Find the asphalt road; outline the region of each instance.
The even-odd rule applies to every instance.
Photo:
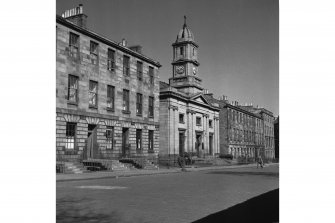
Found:
[[[218,212],[275,189],[279,188],[279,170],[278,166],[269,166],[263,169],[258,169],[254,167],[226,169],[207,171],[189,172],[159,175],[129,177],[114,179],[104,179],[79,181],[61,182],[57,182],[57,222],[162,222],[191,222],[205,217],[208,215]]]

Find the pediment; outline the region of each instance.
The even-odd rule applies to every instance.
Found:
[[[192,96],[191,100],[196,101],[196,102],[204,104],[209,105],[209,104],[205,98],[204,99],[203,95],[198,95],[193,97]]]

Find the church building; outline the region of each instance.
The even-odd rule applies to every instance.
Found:
[[[177,156],[181,155],[185,152],[191,153],[200,157],[213,156],[219,153],[219,107],[214,104],[210,104],[204,96],[205,91],[202,86],[202,80],[199,76],[198,71],[199,64],[198,59],[198,46],[194,40],[193,34],[186,24],[186,17],[184,17],[184,24],[177,37],[176,41],[172,44],[173,50],[172,75],[169,79],[169,83],[160,82],[160,140],[159,151],[160,161],[167,160],[171,162],[175,161]]]

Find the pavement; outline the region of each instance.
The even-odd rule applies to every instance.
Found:
[[[257,169],[255,165],[244,165],[195,168],[185,172],[178,168],[170,169],[171,175],[165,168],[158,171],[147,171],[141,170],[135,171],[142,173],[142,177],[137,174],[132,177],[124,177],[112,178],[110,171],[106,178],[91,180],[75,180],[56,183],[56,216],[57,222],[65,222],[78,223],[87,222],[108,223],[112,222],[125,223],[135,222],[140,223],[169,223],[173,222],[186,223],[197,221],[201,222],[278,222],[279,202],[278,192],[272,190],[279,189],[279,164],[272,164]],[[107,174],[100,172],[94,172],[93,176]],[[151,172],[155,175],[143,175]]]
[[[138,176],[153,175],[168,174],[188,172],[201,171],[213,170],[228,169],[237,168],[252,167],[256,168],[257,164],[246,164],[244,165],[218,166],[196,167],[189,167],[184,170],[180,168],[176,167],[166,168],[161,168],[157,170],[150,170],[136,169],[124,171],[101,171],[91,172],[76,174],[56,174],[56,182],[72,181],[87,180],[99,179],[112,178],[127,177]],[[269,163],[264,166],[265,169],[268,166],[273,166],[280,165],[277,163]]]

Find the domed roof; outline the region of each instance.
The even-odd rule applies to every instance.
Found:
[[[192,32],[191,31],[187,26],[186,21],[186,16],[184,16],[184,23],[183,28],[179,31],[176,42],[189,41],[194,41],[194,37]]]

